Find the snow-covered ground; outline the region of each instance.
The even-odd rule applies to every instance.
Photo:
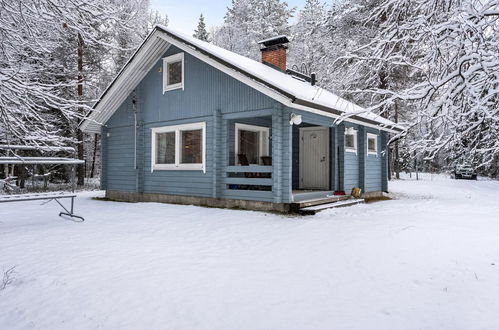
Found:
[[[82,193],[76,203],[78,212],[85,216],[85,223],[76,223],[58,218],[58,206],[53,202],[43,206],[38,202],[0,204],[0,271],[15,266],[12,281],[0,294],[0,329],[348,329],[497,329],[499,310],[499,181],[455,181],[439,176],[426,176],[422,181],[401,180],[389,183],[396,200],[325,211],[315,216],[291,217],[264,213],[148,203],[117,203],[90,199],[102,192]]]

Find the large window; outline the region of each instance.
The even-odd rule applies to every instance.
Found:
[[[368,155],[377,155],[377,134],[367,133],[367,149]]]
[[[159,127],[152,129],[152,170],[205,170],[205,122],[197,123],[183,125]]]
[[[241,162],[246,162],[252,165],[258,165],[263,163],[262,158],[264,156],[269,156],[269,128],[259,126],[236,123],[235,126],[236,139],[235,158],[235,163],[238,165],[246,165]]]
[[[351,127],[345,130],[345,141],[344,145],[345,147],[345,151],[352,152],[357,152],[357,131]]]
[[[184,89],[184,53],[180,53],[174,55],[163,58],[163,93],[167,91],[180,88]]]

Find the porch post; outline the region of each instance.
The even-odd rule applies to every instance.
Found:
[[[223,159],[222,154],[222,150],[226,149],[224,143],[227,139],[222,139],[221,111],[218,109],[213,112],[212,137],[212,163],[212,172],[213,182],[212,197],[217,198],[220,196],[222,176],[222,169],[224,169]]]
[[[292,143],[292,131],[291,126],[289,123],[289,112],[285,107],[277,103],[272,112],[272,161],[273,199],[274,203],[291,203],[292,185],[292,171],[291,167]]]
[[[289,122],[290,112],[288,109],[281,105],[282,121],[282,183],[281,199],[282,203],[292,203],[292,126]]]
[[[338,190],[340,191],[344,191],[344,155],[345,157],[344,141],[345,127],[343,123],[342,123],[337,126],[337,138],[338,166]]]
[[[381,185],[382,191],[387,192],[388,192],[388,161],[387,163],[388,155],[388,133],[384,131],[380,131],[381,155]]]
[[[337,180],[336,176],[337,174],[336,169],[338,160],[337,145],[336,130],[337,132],[336,126],[332,126],[329,130],[330,142],[330,146],[329,151],[330,155],[329,160],[330,158],[330,190],[335,191],[336,189],[336,184]]]
[[[359,126],[358,131],[358,155],[359,169],[358,173],[359,183],[359,189],[360,187],[362,193],[366,192],[365,191],[365,171],[366,161],[365,159],[367,151],[366,148],[366,136],[365,127],[363,126]]]
[[[274,203],[282,203],[282,173],[283,175],[282,166],[282,140],[283,130],[282,119],[283,115],[281,110],[277,105],[272,112],[272,167],[272,179],[273,183],[272,185],[273,199]]]

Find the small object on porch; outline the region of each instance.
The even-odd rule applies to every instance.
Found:
[[[271,166],[272,164],[272,157],[270,156],[261,156],[261,159],[264,166]]]
[[[246,178],[270,178],[272,174],[268,173],[248,172],[245,172],[244,174]],[[258,185],[252,185],[254,186],[246,185],[239,185],[238,189],[251,190],[263,190],[267,191],[269,187]],[[250,166],[249,162],[246,155],[244,154],[238,154],[238,160],[241,166]],[[271,159],[271,157],[265,156],[267,157]]]
[[[241,166],[248,166],[250,165],[246,155],[244,154],[238,154],[237,157],[238,155],[238,160]]]
[[[343,191],[336,191],[335,190],[334,195],[339,196],[343,196],[347,194]]]
[[[362,190],[361,188],[355,187],[353,189],[352,187],[351,195],[355,198],[361,198]]]
[[[238,160],[241,166],[248,166],[250,165],[246,155],[244,154],[238,154]],[[248,178],[254,178],[258,177],[258,173],[245,172],[244,175]]]

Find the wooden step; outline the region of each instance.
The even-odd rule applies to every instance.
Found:
[[[318,198],[309,199],[300,201],[296,203],[295,203],[298,208],[302,208],[312,206],[324,204],[337,202],[340,201],[348,200],[352,197],[350,196],[343,195],[340,195],[336,196],[330,196]]]
[[[305,215],[313,215],[323,210],[333,208],[345,207],[359,204],[364,203],[364,199],[345,199],[347,200],[343,200],[335,202],[325,204],[321,204],[302,208],[298,209],[298,213]]]

